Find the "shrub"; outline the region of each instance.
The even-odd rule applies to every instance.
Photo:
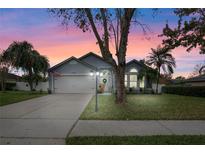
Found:
[[[5,88],[5,90],[13,90],[13,89],[16,85],[16,83],[6,83]]]
[[[181,95],[192,96],[205,97],[205,86],[164,86],[163,88],[162,86],[162,91],[163,93],[174,94]]]

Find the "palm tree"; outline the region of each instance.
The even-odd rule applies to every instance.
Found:
[[[173,71],[173,66],[175,69],[176,65],[175,59],[171,54],[171,50],[168,49],[160,46],[158,46],[157,49],[155,49],[151,48],[152,51],[147,58],[148,58],[147,63],[148,65],[153,66],[157,69],[158,73],[157,74],[157,78],[156,93],[158,93],[158,86],[160,74],[161,68],[162,68],[165,73],[171,74],[175,71]]]
[[[39,75],[41,73],[46,74],[47,70],[49,66],[49,63],[47,58],[41,55],[40,55],[38,51],[34,50],[33,45],[27,42],[28,41],[25,41],[21,42],[13,42],[8,48],[5,53],[6,53],[7,57],[12,61],[12,65],[18,69],[19,68],[21,68],[27,75],[28,73],[28,81],[30,88],[31,92],[33,89],[33,82],[35,78],[35,76]]]

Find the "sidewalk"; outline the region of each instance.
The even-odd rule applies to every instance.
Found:
[[[147,121],[141,120],[128,121],[102,120],[79,120],[78,122],[70,134],[69,137],[80,136],[132,136],[136,135],[140,136],[157,135],[205,135],[205,120],[152,120],[145,120]]]

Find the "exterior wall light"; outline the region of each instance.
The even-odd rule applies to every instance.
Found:
[[[92,72],[90,72],[90,76],[93,76],[95,74]]]
[[[103,76],[103,73],[100,73],[100,76]]]

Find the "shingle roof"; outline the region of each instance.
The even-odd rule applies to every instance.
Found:
[[[70,61],[72,60],[76,60],[76,61],[89,67],[95,70],[96,70],[96,67],[93,66],[85,62],[80,60],[75,57],[73,57],[73,56],[63,61],[52,67],[48,69],[48,72],[50,72],[55,69]]]
[[[11,73],[8,73],[6,76],[8,82],[8,80],[12,80],[16,81],[21,79],[21,76],[16,75]],[[1,81],[1,77],[0,75],[0,79]]]
[[[184,81],[185,82],[200,82],[204,81],[205,83],[205,74],[197,76],[196,77],[190,78]]]
[[[141,66],[141,67],[145,67],[149,69],[154,69],[148,66],[142,62],[135,59],[132,60],[126,63],[126,66],[130,65],[131,63],[135,63]]]
[[[92,52],[90,52],[84,55],[79,58],[73,57],[73,56],[65,60],[54,66],[47,70],[49,71],[49,72],[56,68],[57,68],[62,65],[66,63],[72,59],[76,59],[75,60],[88,66],[96,69],[96,67],[89,64],[81,60],[89,56],[94,56],[99,59],[100,59],[105,62],[109,64],[109,63],[105,61],[102,57]],[[135,59],[132,60],[126,63],[126,66],[131,64],[132,63],[136,63],[141,66],[144,67],[146,67],[152,69],[152,68],[139,61]]]

